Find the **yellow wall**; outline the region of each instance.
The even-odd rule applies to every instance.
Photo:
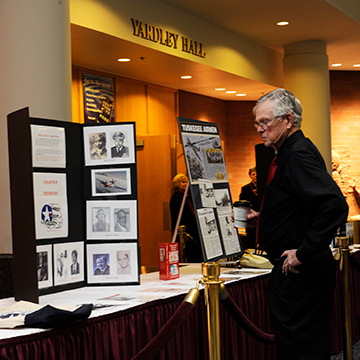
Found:
[[[276,86],[282,86],[282,54],[244,38],[215,25],[185,13],[159,1],[152,0],[70,0],[70,23],[97,31],[175,56],[197,62],[250,79]],[[131,18],[146,24],[173,32],[178,35],[198,42],[204,45],[206,57],[204,58],[190,54],[181,50],[179,46],[175,49],[134,35],[134,30]]]

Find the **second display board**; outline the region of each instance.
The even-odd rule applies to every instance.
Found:
[[[179,117],[178,119],[179,127],[190,184],[191,193],[197,222],[199,231],[204,261],[215,261],[223,258],[237,256],[241,257],[243,251],[238,233],[231,220],[232,210],[232,201],[224,155],[219,132],[217,124]]]

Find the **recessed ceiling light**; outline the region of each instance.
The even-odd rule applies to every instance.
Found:
[[[131,60],[128,58],[120,58],[119,57],[118,62],[128,62]]]
[[[335,63],[330,66],[334,67],[340,67],[343,65],[340,63]]]
[[[278,24],[276,25],[280,26],[284,26],[289,25],[289,22],[287,21],[281,21],[276,23]]]
[[[248,94],[242,94],[238,93],[240,94],[236,94],[236,96],[246,96]]]
[[[181,79],[190,79],[193,77],[191,76],[181,76]]]
[[[234,90],[229,91],[231,90],[225,92],[230,94],[231,93],[236,93],[236,91]]]
[[[353,67],[360,67],[360,64],[354,64]]]
[[[227,89],[225,88],[215,88],[215,91],[224,91]]]

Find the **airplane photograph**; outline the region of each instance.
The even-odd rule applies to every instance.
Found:
[[[92,178],[93,192],[93,196],[111,196],[120,195],[131,194],[130,169],[107,169],[105,170],[92,170]]]

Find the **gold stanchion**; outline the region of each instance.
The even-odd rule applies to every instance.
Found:
[[[186,231],[186,226],[184,225],[180,225],[178,235],[179,233],[179,248],[180,258],[180,262],[183,263],[186,261],[185,256],[185,243],[187,234]]]
[[[341,256],[340,261],[340,268],[342,284],[343,300],[343,312],[344,316],[343,320],[344,324],[344,334],[343,338],[344,346],[344,360],[353,360],[352,345],[351,318],[350,286],[349,271],[349,237],[338,237],[337,239],[340,251]]]
[[[219,306],[219,295],[220,285],[223,281],[219,280],[220,270],[220,265],[217,263],[202,263],[202,271],[204,279],[203,283],[205,286],[205,299],[207,307],[208,336],[209,348],[209,360],[221,360],[220,347],[220,329]]]

